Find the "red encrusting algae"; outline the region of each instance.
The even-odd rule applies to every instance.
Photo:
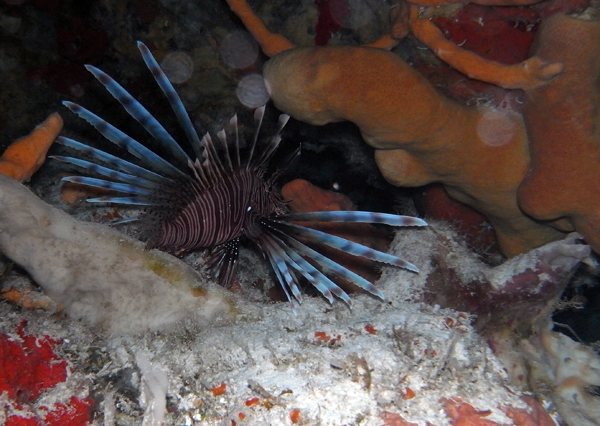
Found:
[[[5,408],[7,413],[18,410],[19,414],[6,415],[5,426],[57,426],[61,425],[84,426],[91,422],[91,407],[94,401],[90,398],[82,398],[72,395],[67,403],[56,403],[51,407],[43,406],[35,408],[35,402],[41,394],[62,382],[66,381],[69,371],[67,362],[56,354],[54,350],[61,342],[47,335],[39,337],[25,332],[27,322],[23,320],[17,327],[17,335],[0,334],[0,393],[5,393],[8,398],[8,407]]]

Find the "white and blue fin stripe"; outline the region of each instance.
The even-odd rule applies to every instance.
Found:
[[[294,266],[295,269],[299,268],[286,254],[277,243],[272,236],[265,234],[260,241],[260,245],[266,254],[287,297],[291,303],[294,299],[301,304],[302,298],[298,285],[298,281],[294,273],[289,269],[288,264]]]
[[[385,296],[374,284],[357,274],[340,265],[334,261],[312,249],[294,238],[288,236],[286,241],[296,248],[297,252],[310,258],[322,266],[325,270],[344,278],[361,288],[379,298],[385,301]],[[343,299],[347,299],[347,303],[349,304],[349,298],[342,295],[347,294],[336,285],[332,284],[335,286],[329,289]]]
[[[90,177],[74,176],[62,177],[62,181],[72,182],[78,184],[100,188],[118,192],[141,196],[148,196],[153,195],[153,191],[145,189],[135,185],[113,182]]]
[[[134,222],[139,220],[139,217],[129,217],[131,218],[126,218],[111,222],[111,225],[117,225]]]
[[[330,303],[334,303],[334,295],[346,302],[350,306],[351,302],[349,296],[336,284],[316,268],[300,256],[283,241],[272,234],[268,236],[276,241],[279,250],[278,254],[282,257],[282,259],[308,280]],[[299,302],[301,300],[296,297]]]
[[[294,221],[306,221],[337,222],[368,223],[383,224],[397,227],[404,226],[416,226],[418,227],[427,226],[427,222],[421,219],[416,217],[382,213],[358,211],[323,211],[321,212],[292,213],[277,216],[277,220]]]
[[[124,108],[127,112],[143,126],[154,138],[165,146],[176,160],[181,164],[185,165],[190,158],[181,147],[156,119],[134,98],[119,84],[115,80],[99,69],[91,65],[85,65],[86,69],[91,72],[94,76]]]
[[[379,262],[404,268],[418,273],[418,269],[415,265],[400,258],[374,249],[355,242],[320,231],[310,228],[295,224],[277,220],[273,220],[272,222],[290,230],[285,232],[291,232],[295,234],[306,238],[313,242],[322,243],[334,248],[356,256],[362,257]]]
[[[184,130],[191,144],[194,145],[199,144],[199,137],[179,96],[159,65],[145,44],[138,40],[137,45],[148,68],[165,95],[174,111],[181,126]]]
[[[156,183],[142,178],[124,173],[84,160],[72,157],[58,156],[51,156],[50,158],[63,162],[71,164],[89,172],[101,175],[114,180],[148,189],[154,189],[157,187]]]
[[[146,197],[118,197],[104,196],[102,197],[90,198],[85,201],[92,203],[102,203],[119,204],[126,205],[149,206],[160,206],[162,203],[149,201]],[[113,223],[121,223],[121,221],[117,221]],[[136,217],[135,220],[139,220]]]
[[[123,172],[154,182],[162,182],[171,181],[171,180],[150,170],[144,168],[115,156],[72,139],[61,136],[57,137],[57,143],[61,144],[70,148],[80,151],[85,155],[87,155],[92,158],[105,163]]]
[[[303,267],[313,267],[298,255],[305,256],[315,261],[328,272],[335,274],[351,282],[370,293],[383,300],[385,299],[383,293],[373,284],[364,278],[342,266],[299,241],[280,229],[272,227],[270,222],[266,224],[273,232],[276,232],[287,245],[293,246],[296,250],[288,250],[287,253]],[[319,282],[324,285],[334,294],[349,303],[349,299],[346,293],[328,278],[319,271],[322,276],[319,276]],[[325,281],[322,277],[326,278]]]
[[[63,101],[63,104],[97,129],[106,139],[123,148],[141,160],[145,162],[148,166],[169,176],[175,176],[186,177],[188,176],[170,163],[118,129],[85,108],[77,104],[67,101]]]

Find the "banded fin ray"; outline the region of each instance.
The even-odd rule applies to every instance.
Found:
[[[156,119],[134,98],[119,84],[115,80],[99,69],[91,65],[85,65],[86,69],[93,74],[96,78],[136,121],[137,121],[158,141],[169,150],[169,151],[180,164],[186,164],[190,158],[181,147]]]
[[[270,222],[289,229],[295,234],[308,238],[313,242],[318,242],[348,253],[353,255],[362,257],[379,262],[404,268],[418,273],[418,269],[415,265],[400,258],[374,249],[355,242],[307,227],[274,219]]]
[[[293,213],[276,216],[278,220],[293,221],[308,221],[331,222],[375,223],[398,227],[405,226],[416,226],[418,227],[427,226],[427,222],[421,219],[416,217],[382,213],[358,211],[322,211],[317,212]]]
[[[276,261],[272,252],[272,250],[268,249],[264,252],[266,257],[271,264],[273,270],[279,283],[292,307],[292,309],[295,315],[297,314],[294,306],[294,302],[296,299],[290,296],[290,286],[296,286],[290,276],[290,279],[284,274]]]
[[[325,275],[290,248],[286,243],[276,236],[272,234],[268,234],[268,238],[272,239],[276,241],[279,252],[278,252],[282,259],[308,280],[330,303],[334,303],[334,295],[341,299],[349,305],[351,304],[350,298],[341,288]],[[296,300],[301,301],[296,295]]]
[[[185,132],[191,144],[199,144],[199,137],[179,96],[159,65],[154,58],[150,51],[144,43],[140,41],[137,41],[137,45],[142,55],[144,61],[172,107],[181,126]]]
[[[254,152],[256,148],[259,137],[260,130],[262,126],[262,123],[264,118],[266,106],[264,105],[254,110],[255,133],[253,139],[251,147],[250,152],[246,161],[246,168],[249,169],[254,164],[253,160]]]
[[[269,161],[271,157],[278,147],[282,139],[281,132],[289,120],[290,116],[286,114],[281,114],[279,117],[277,127],[274,134],[271,138],[268,144],[263,148],[261,153],[251,165],[251,167],[259,167]]]
[[[93,173],[101,175],[111,179],[120,181],[121,182],[142,187],[151,190],[156,188],[156,183],[147,180],[142,178],[124,173],[84,160],[72,157],[60,156],[51,156],[50,158],[63,162],[71,164]]]
[[[208,170],[212,174],[214,181],[226,179],[227,174],[218,154],[212,138],[209,133],[206,133],[201,142],[201,145],[204,149],[204,157],[205,159],[203,164]]]
[[[194,176],[196,180],[195,182],[203,189],[205,190],[209,188],[212,182],[211,177],[205,172],[205,168],[200,163],[198,159],[193,163],[190,162],[188,165]]]
[[[139,220],[139,217],[128,217],[130,218],[125,218],[112,222],[111,225],[116,225],[134,222]]]
[[[227,172],[232,173],[235,171],[232,161],[228,145],[227,136],[225,131],[224,129],[218,132],[217,133],[217,137],[221,143],[222,146],[224,150],[224,155],[227,161],[227,165],[228,169]]]
[[[98,149],[69,138],[61,136],[57,137],[57,143],[82,152],[86,155],[98,160],[126,173],[154,182],[164,182],[171,180],[150,170],[144,168]]]
[[[359,287],[378,297],[382,300],[385,300],[385,297],[381,291],[373,284],[364,278],[342,266],[336,262],[316,251],[280,229],[271,227],[271,220],[265,224],[279,235],[282,240],[294,247],[299,255],[305,256],[313,260],[326,270],[338,275],[357,285]],[[334,286],[339,288],[335,283]]]
[[[104,196],[102,197],[98,197],[86,199],[86,202],[93,203],[102,203],[119,204],[126,205],[149,206],[159,206],[161,203],[149,201],[146,197],[122,197],[114,196],[116,197],[108,196]],[[121,223],[121,221],[117,221],[113,223]]]
[[[289,269],[288,265],[294,263],[281,248],[273,238],[266,234],[260,240],[260,244],[270,261],[280,283],[289,301],[295,300],[301,303],[302,297],[298,285],[298,281],[293,272]],[[292,296],[290,298],[290,291]],[[299,268],[296,264],[295,266]]]
[[[63,101],[63,105],[95,127],[106,139],[123,148],[156,170],[161,172],[169,176],[175,176],[188,177],[183,172],[123,132],[80,105],[67,101]]]
[[[271,181],[276,181],[281,175],[284,171],[288,169],[293,162],[300,156],[301,152],[301,148],[300,146],[289,154],[281,161],[276,169],[270,178]],[[284,215],[280,215],[277,217],[286,216]]]
[[[293,250],[282,243],[282,247],[287,255],[293,260],[294,260],[299,272],[332,304],[335,300],[333,296],[334,295],[345,302],[349,306],[351,306],[351,300],[347,293],[320,271],[299,255]]]
[[[62,181],[72,182],[83,185],[96,187],[113,191],[125,193],[142,196],[149,196],[153,194],[153,192],[135,185],[108,181],[90,177],[74,176],[62,177]]]
[[[236,155],[236,164],[237,168],[241,168],[241,164],[239,136],[238,119],[237,114],[235,114],[230,120],[230,125],[233,129],[235,137],[234,140],[234,147]]]

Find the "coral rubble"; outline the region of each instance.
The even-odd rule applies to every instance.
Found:
[[[420,263],[422,274],[388,268],[379,284],[389,297],[385,303],[363,294],[354,297],[352,310],[339,303],[330,308],[319,298],[306,298],[295,316],[286,304],[272,304],[212,328],[190,320],[170,328],[168,332],[152,332],[126,336],[98,336],[94,329],[72,320],[31,312],[20,312],[6,304],[1,305],[0,333],[16,333],[23,316],[29,319],[27,334],[44,333],[37,340],[65,341],[60,349],[68,354],[73,372],[62,387],[62,400],[70,402],[70,395],[93,395],[97,400],[96,424],[135,424],[162,418],[165,424],[240,424],[287,424],[299,414],[306,423],[348,424],[358,419],[366,426],[408,424],[422,426],[466,422],[495,425],[553,425],[553,421],[544,408],[544,402],[530,396],[510,380],[505,369],[473,325],[469,314],[419,302],[436,276],[436,256],[444,257],[452,268],[461,273],[454,277],[474,286],[467,278],[489,276],[498,288],[517,280],[520,272],[535,266],[530,257],[516,259],[506,269],[489,269],[457,242],[457,235],[446,227],[434,223],[430,229],[410,229],[395,241],[393,249]],[[597,357],[572,340],[543,332],[524,337],[511,359],[534,366],[533,380],[551,393],[540,392],[546,399],[557,393],[565,397],[558,410],[562,414],[578,408],[578,416],[587,416],[574,391],[594,402],[594,397],[584,389],[586,383],[596,383]],[[544,259],[544,252],[555,253],[543,261],[556,261],[557,271],[578,259],[560,255],[561,246],[567,253],[575,242],[558,242],[532,256]],[[171,304],[172,311],[187,310],[180,304]],[[43,396],[38,396],[32,404],[43,405]],[[572,363],[565,355],[578,354]],[[93,242],[103,241],[105,237],[93,236]]]

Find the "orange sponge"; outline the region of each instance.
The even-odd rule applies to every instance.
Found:
[[[53,113],[42,123],[35,128],[30,134],[15,141],[8,147],[0,159],[0,173],[12,178],[21,182],[28,181],[31,177],[41,166],[45,161],[47,152],[50,147],[62,129],[63,125],[63,121],[61,117],[58,113]]]

